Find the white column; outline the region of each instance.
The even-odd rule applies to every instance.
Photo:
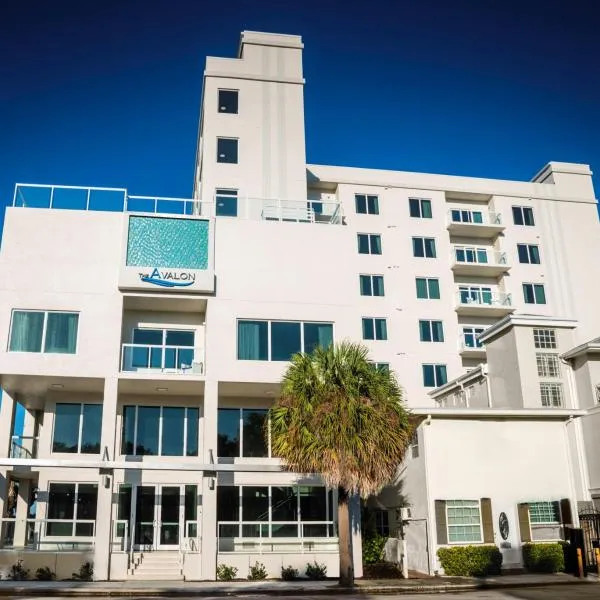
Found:
[[[16,404],[14,398],[6,392],[2,390],[2,397],[0,407],[0,457],[6,457],[10,456],[10,450],[12,441]]]
[[[354,577],[362,577],[363,573],[362,560],[362,547],[361,524],[361,512],[360,497],[357,494],[350,499],[349,505],[351,529],[351,534],[353,557]]]
[[[110,547],[112,536],[113,520],[112,515],[114,478],[113,474],[100,470],[98,488],[97,510],[94,555],[94,580],[109,580],[110,562]],[[114,460],[115,454],[116,428],[116,416],[118,393],[118,381],[116,377],[105,379],[104,390],[101,436],[101,453],[104,458],[107,454],[109,460]]]
[[[18,548],[24,547],[26,542],[26,536],[27,526],[26,521],[28,517],[28,513],[30,492],[32,482],[27,479],[21,479],[19,482],[19,492],[17,496],[16,519],[14,537],[14,546]]]
[[[201,580],[216,580],[217,555],[216,494],[216,477],[209,476],[205,473],[202,484],[202,515],[201,528],[202,536],[201,559],[202,563],[201,570]],[[202,456],[204,463],[209,463],[212,455],[216,463],[217,457],[217,431],[218,397],[218,381],[206,381],[204,397],[202,443]]]

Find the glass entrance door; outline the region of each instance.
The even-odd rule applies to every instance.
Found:
[[[134,536],[134,543],[137,550],[152,550],[155,546],[155,516],[156,494],[156,486],[137,486],[136,489]]]
[[[159,549],[173,549],[179,546],[181,531],[183,507],[182,502],[182,488],[179,486],[161,486],[158,502],[158,536],[157,545]]]

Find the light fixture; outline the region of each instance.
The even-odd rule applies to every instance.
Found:
[[[65,385],[61,384],[54,383],[53,385],[52,383],[50,387],[54,389],[63,389]]]
[[[158,392],[167,392],[168,390],[168,388],[166,387],[157,387],[156,390]]]

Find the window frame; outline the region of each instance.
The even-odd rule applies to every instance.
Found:
[[[445,339],[443,321],[436,319],[419,319],[419,336],[420,342],[427,343],[443,343]],[[422,335],[425,333],[424,328],[427,328],[426,336]],[[437,336],[442,339],[433,339]],[[441,336],[437,335],[441,332]],[[429,339],[425,338],[429,337]]]
[[[236,165],[240,164],[240,149],[239,138],[235,137],[221,136],[217,136],[216,141],[216,162],[219,164],[227,164]],[[228,141],[235,142],[235,160],[220,160],[221,156],[220,157],[219,146],[221,141]],[[226,157],[226,153],[222,156]]]
[[[239,417],[238,421],[239,425],[239,451],[237,456],[231,457],[221,456],[218,452],[218,443],[217,446],[217,458],[250,459],[273,458],[272,454],[271,423],[270,415],[268,407],[237,407],[219,406],[217,412],[217,434],[219,429],[218,420],[218,415],[220,410],[234,410],[239,411]],[[251,411],[263,410],[268,411],[266,415],[268,436],[267,445],[267,455],[263,457],[249,457],[244,455],[244,447],[243,443],[244,437],[244,411],[253,412]]]
[[[446,529],[448,545],[462,545],[481,544],[484,542],[481,504],[481,499],[474,500],[460,499],[445,501],[446,521]],[[461,541],[451,540],[451,527],[457,527],[474,526],[470,523],[454,524],[450,524],[450,516],[448,510],[450,508],[475,508],[474,504],[477,504],[477,508],[479,515],[479,539],[477,540]],[[461,502],[464,504],[471,502],[472,506],[464,506],[460,507],[456,506],[448,506],[452,502]]]
[[[543,349],[547,350],[552,349],[557,349],[558,347],[556,332],[556,329],[548,328],[534,328],[533,331],[534,347],[537,349]]]
[[[562,382],[553,382],[543,381],[539,383],[541,405],[544,408],[565,408],[565,400]],[[550,390],[559,391],[558,396],[554,395]],[[559,403],[558,405],[554,402],[557,397],[559,398]],[[546,395],[547,401],[543,400]]]
[[[546,500],[542,501],[527,502],[528,507],[529,517],[530,526],[536,525],[547,526],[555,526],[561,524],[561,518],[560,501],[555,501]],[[556,509],[551,512],[555,512],[558,520],[548,521],[537,521],[532,518],[532,506],[541,506],[544,505],[546,506],[551,505]]]
[[[47,485],[47,491],[48,497],[46,509],[46,521],[44,529],[45,538],[54,539],[58,538],[69,539],[73,538],[82,539],[94,539],[96,532],[98,513],[98,496],[99,486],[97,482],[91,482],[83,481],[79,482],[51,480]],[[70,485],[74,486],[73,503],[73,519],[49,518],[50,510],[50,506],[51,489],[52,485]],[[96,517],[93,519],[79,519],[79,493],[80,485],[88,485],[95,488],[96,492]],[[53,535],[48,533],[48,525],[54,523],[70,523],[72,528],[70,535]],[[92,535],[77,535],[77,523],[89,523],[93,521]]]
[[[239,114],[239,89],[223,88],[218,88],[217,95],[217,114]],[[235,111],[221,110],[221,92],[230,93],[235,93]]]
[[[435,237],[413,236],[412,239],[412,249],[414,258],[426,258],[437,259],[437,254],[436,239]],[[417,243],[420,242],[422,249],[423,254],[421,255],[417,253]],[[431,242],[429,249],[433,253],[428,255],[428,248],[426,242]]]
[[[416,295],[417,299],[422,300],[437,300],[441,299],[440,281],[438,277],[427,277],[425,276],[421,277],[417,276],[415,279],[416,291]],[[419,281],[424,281],[427,295],[424,297],[419,295]],[[431,292],[431,282],[434,282],[435,280],[437,287],[437,296],[432,297]]]
[[[542,378],[557,379],[562,377],[560,365],[559,353],[543,352],[536,352],[536,364],[538,375],[538,377]]]
[[[362,317],[362,339],[366,341],[387,341],[388,339],[387,318],[383,317]],[[370,321],[373,329],[373,337],[371,338],[366,336],[365,324]],[[380,332],[383,331],[384,335],[383,337],[378,337],[378,329],[377,325],[383,325],[383,330],[380,329]]]
[[[483,219],[484,211],[480,209],[474,209],[460,208],[456,207],[454,208],[450,208],[450,222],[460,224],[470,224],[481,225],[485,224]],[[455,213],[458,213],[459,219],[454,219]],[[480,216],[478,221],[477,218],[473,218],[475,214]]]
[[[517,243],[517,253],[518,259],[520,264],[530,264],[541,265],[541,258],[538,244]],[[523,260],[524,257],[527,260]]]
[[[366,233],[359,232],[357,235],[358,253],[364,255],[373,255],[378,256],[382,255],[382,245],[381,234],[371,233]],[[367,241],[368,248],[368,252],[361,252],[360,245],[361,247],[361,236],[366,237]],[[379,243],[379,252],[373,252],[373,242],[378,239]]]
[[[410,218],[416,218],[431,219],[433,218],[432,211],[432,203],[430,198],[409,197],[409,214]],[[430,213],[427,215],[426,213]]]
[[[8,337],[7,352],[16,353],[31,354],[68,355],[73,356],[77,354],[79,340],[80,312],[71,310],[55,310],[33,309],[12,309],[11,314],[9,335]],[[77,330],[75,338],[75,346],[73,352],[45,352],[46,345],[48,316],[50,314],[77,315]],[[18,350],[11,350],[11,346],[13,337],[13,330],[15,313],[35,313],[44,315],[42,326],[42,331],[41,342],[39,351]]]
[[[545,284],[541,283],[523,282],[522,286],[524,301],[525,304],[536,305],[547,305],[547,298],[545,290]],[[533,302],[529,302],[527,299],[528,295],[527,288],[530,287],[533,300]],[[538,293],[540,289],[543,296],[543,302],[538,302]]]
[[[480,349],[484,348],[483,343],[478,340],[478,336],[482,334],[485,331],[486,327],[479,325],[461,325],[461,334],[462,342],[465,348]],[[474,345],[470,346],[466,341],[466,336],[472,336]]]
[[[533,209],[533,207],[521,205],[513,205],[511,208],[513,219],[513,224],[519,226],[535,226],[535,219]],[[529,223],[525,222],[530,218],[531,222]],[[528,215],[527,219],[525,215]]]
[[[272,323],[298,323],[300,326],[300,353],[306,352],[305,333],[305,325],[327,325],[331,326],[331,343],[335,343],[335,323],[331,321],[316,321],[312,320],[308,321],[298,320],[270,319],[236,318],[236,360],[258,362],[278,362],[280,363],[289,362],[289,360],[272,360],[272,338],[271,327]],[[239,322],[258,322],[267,324],[267,356],[266,360],[260,359],[239,358]]]
[[[375,194],[369,194],[355,193],[355,213],[363,215],[380,215],[379,206],[379,195]],[[360,205],[361,200],[358,199],[364,199],[364,211],[359,209],[362,208]]]
[[[432,388],[434,389],[445,385],[448,381],[447,364],[443,363],[422,363],[422,375],[423,387],[428,388]],[[433,367],[433,375],[434,385],[431,386],[426,384],[426,367]],[[443,372],[445,377],[439,377],[446,380],[442,384],[438,380],[438,374],[441,374]]]
[[[201,413],[200,406],[179,406],[168,404],[163,405],[149,404],[123,404],[121,407],[120,420],[120,441],[119,452],[121,456],[152,456],[172,458],[194,459],[197,460],[200,455],[201,430],[200,425]],[[183,438],[182,443],[183,453],[179,455],[163,454],[163,408],[175,408],[184,409],[183,430]],[[138,438],[139,412],[139,408],[160,408],[158,425],[159,424],[157,437],[158,449],[157,454],[137,454]],[[126,453],[125,427],[125,408],[133,407],[135,410],[134,414],[133,439],[133,454]],[[188,446],[189,410],[194,410],[198,411],[196,450],[196,454],[188,454]]]
[[[51,445],[50,450],[51,454],[82,454],[93,455],[102,453],[102,425],[103,403],[83,402],[56,402],[54,406],[54,410],[52,422],[52,428]],[[62,452],[54,450],[57,420],[57,415],[56,408],[60,405],[75,405],[80,407],[78,422],[78,440],[76,452]],[[82,438],[84,426],[84,406],[91,406],[100,407],[100,434],[98,440],[99,449],[98,452],[82,452]]]
[[[239,189],[233,188],[215,188],[215,217],[225,217],[234,218],[238,217],[239,203]],[[235,199],[235,215],[229,214],[219,214],[218,201],[219,198],[231,199]]]
[[[364,274],[360,273],[359,276],[359,287],[360,295],[364,297],[384,297],[385,295],[384,276],[379,274]],[[381,286],[380,288],[382,292],[381,294],[375,294],[376,286],[374,285],[375,281],[375,277],[379,279]],[[368,288],[371,293],[363,293],[363,281],[369,281]]]

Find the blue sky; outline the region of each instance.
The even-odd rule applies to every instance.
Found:
[[[23,0],[3,4],[0,16],[0,202],[10,203],[15,182],[127,187],[132,194],[190,197],[204,56],[235,56],[241,29],[302,34],[305,44],[307,162],[528,180],[548,160],[586,162],[600,171],[600,35],[600,7],[595,0],[371,0],[364,2],[225,0],[220,2],[131,0],[44,1]]]

